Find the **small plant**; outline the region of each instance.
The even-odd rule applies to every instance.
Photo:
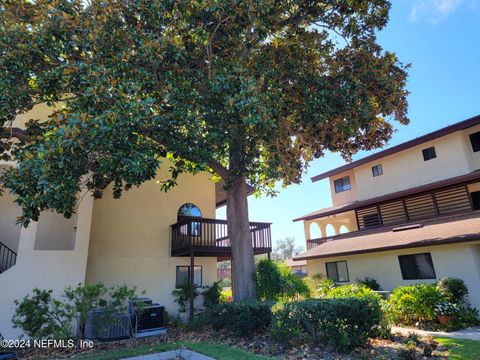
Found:
[[[468,289],[463,280],[455,278],[445,277],[437,281],[437,288],[448,301],[455,304],[467,304]]]
[[[454,316],[458,314],[459,313],[459,309],[457,305],[456,304],[452,304],[446,301],[440,303],[435,306],[435,314],[441,316]]]
[[[219,304],[221,300],[222,289],[221,289],[220,285],[220,281],[216,281],[218,282],[215,282],[203,292],[203,303],[205,307],[207,309]]]
[[[355,282],[360,285],[362,285],[372,290],[377,291],[381,290],[381,288],[377,280],[371,277],[366,277],[363,279],[356,279],[356,281]]]
[[[191,298],[195,299],[199,294],[195,286],[195,285],[191,287],[188,281],[187,276],[183,281],[179,288],[172,291],[172,295],[177,298],[173,301],[179,303],[179,312],[186,312],[189,303]]]

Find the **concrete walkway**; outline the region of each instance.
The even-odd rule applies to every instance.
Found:
[[[406,328],[393,326],[391,331],[395,334],[396,333],[400,333],[404,335],[407,335],[412,332],[422,336],[444,337],[451,338],[462,339],[475,340],[480,341],[480,326],[468,328],[456,331],[450,332],[443,332],[429,331],[421,330],[413,328]]]
[[[160,353],[139,356],[135,357],[126,358],[123,360],[173,360],[177,359],[194,360],[215,360],[214,358],[203,355],[189,350],[183,349],[168,351]]]

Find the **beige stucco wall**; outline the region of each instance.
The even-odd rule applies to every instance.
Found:
[[[337,214],[322,218],[304,221],[304,228],[306,240],[328,236],[337,235],[341,233],[342,225],[347,231],[345,232],[349,232],[358,230],[354,211],[349,211],[339,214]],[[320,230],[320,234],[312,232],[313,225],[311,224],[316,224]],[[329,225],[333,226],[334,234],[327,234],[327,226]]]
[[[356,179],[355,169],[344,172],[340,174],[334,175],[336,176],[330,178],[330,188],[333,206],[335,206],[355,201],[358,197],[358,185]],[[339,179],[348,176],[350,180],[351,189],[337,193],[335,192],[335,188],[334,184],[335,180]]]
[[[125,284],[136,287],[140,290],[146,290],[146,294],[154,300],[166,306],[168,312],[177,313],[178,305],[173,300],[171,293],[175,286],[176,265],[189,265],[190,258],[170,257],[170,226],[177,222],[177,212],[180,206],[186,203],[193,203],[201,209],[203,217],[215,219],[215,184],[210,179],[210,174],[202,173],[195,176],[184,174],[179,177],[177,187],[167,193],[160,191],[160,186],[156,181],[161,181],[165,177],[165,172],[160,172],[156,179],[124,193],[120,199],[113,199],[110,193],[111,189],[107,189],[102,199],[94,201],[93,221],[86,281],[90,283],[102,282],[108,285]],[[203,277],[203,285],[211,285],[216,279],[216,258],[211,257],[205,258],[195,257],[195,265],[202,265]]]
[[[330,178],[330,183],[333,205],[335,206],[357,200],[362,200],[402,190],[469,173],[480,168],[480,152],[473,153],[468,134],[480,131],[480,125],[463,131],[459,131],[388,156],[357,167],[349,171]],[[333,185],[333,181],[346,175],[350,176],[352,186],[351,190],[336,194]],[[431,146],[435,147],[437,157],[428,161],[423,160],[422,150]],[[373,177],[371,167],[382,164],[383,175]]]
[[[426,282],[434,282],[441,278],[446,276],[458,278],[464,280],[469,289],[469,297],[472,305],[480,309],[480,241],[473,243],[469,243],[450,245],[434,246],[375,253],[345,256],[323,259],[317,259],[307,260],[308,274],[311,276],[318,274],[326,275],[326,270],[325,263],[333,261],[347,261],[350,282],[354,282],[356,278],[373,277],[378,281],[382,289],[390,291],[399,286],[410,284]],[[430,251],[436,275],[436,280],[403,280],[401,273],[398,256],[403,255],[421,253],[425,253]]]

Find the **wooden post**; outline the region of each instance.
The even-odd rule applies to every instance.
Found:
[[[192,250],[190,253],[190,271],[189,278],[190,298],[190,312],[189,317],[190,321],[193,321],[194,315],[194,298],[193,294],[195,290],[194,288],[195,284],[194,281],[194,277],[195,271],[194,273],[195,268],[194,257],[194,253]]]

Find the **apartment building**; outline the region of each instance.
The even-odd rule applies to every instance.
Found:
[[[305,230],[307,251],[296,256],[294,260],[306,260],[309,275],[322,274],[338,283],[348,283],[367,276],[375,278],[384,290],[392,290],[397,286],[422,282],[433,282],[445,276],[461,278],[465,281],[470,291],[470,300],[473,306],[480,308],[480,203],[480,116],[476,116],[379,152],[313,177],[313,182],[329,179],[331,192],[332,206],[301,216],[293,221],[303,221]]]

